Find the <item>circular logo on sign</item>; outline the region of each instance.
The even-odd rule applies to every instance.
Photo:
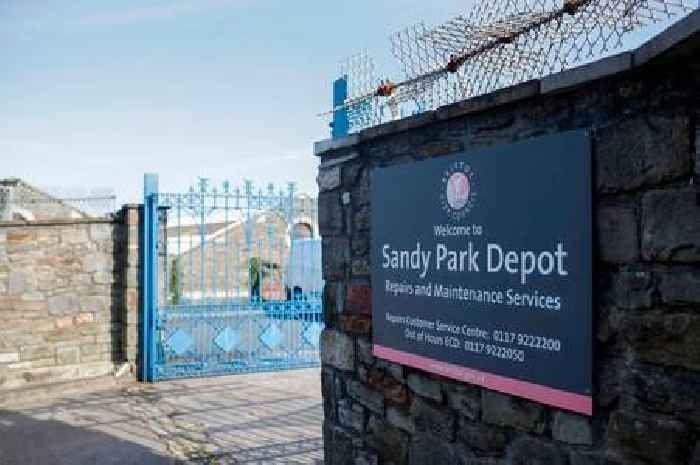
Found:
[[[448,178],[446,194],[449,206],[454,210],[459,210],[463,208],[469,199],[470,187],[469,179],[463,172],[455,172]]]
[[[454,163],[443,173],[442,180],[442,186],[441,201],[443,210],[456,221],[463,219],[472,210],[476,198],[474,173],[469,164],[465,162],[460,161]]]

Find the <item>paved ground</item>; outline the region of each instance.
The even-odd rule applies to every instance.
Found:
[[[90,383],[76,392],[52,401],[25,401],[0,408],[0,465],[87,465],[212,464],[317,464],[323,459],[321,434],[323,414],[321,401],[319,368],[293,371],[166,382],[150,385],[130,384],[99,391],[90,390]]]

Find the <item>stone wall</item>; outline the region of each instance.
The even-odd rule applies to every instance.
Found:
[[[325,414],[324,439],[327,465],[471,464],[476,465],[700,464],[700,214],[698,120],[700,77],[700,53],[685,43],[641,66],[632,66],[650,55],[644,48],[630,56],[623,68],[608,60],[576,71],[528,83],[364,131],[341,140],[321,142],[315,147],[322,160],[318,177],[320,231],[323,238],[324,309],[327,328],[322,335],[322,378]],[[370,172],[377,167],[407,163],[478,147],[512,142],[576,128],[589,128],[593,134],[595,255],[594,280],[594,416],[589,418],[374,358],[371,348],[372,327],[370,289]]]
[[[142,206],[137,204],[126,204],[117,217],[121,222],[121,228],[117,228],[118,243],[121,245],[115,251],[119,264],[115,270],[116,275],[115,280],[121,284],[122,305],[121,318],[121,354],[125,362],[129,363],[131,367],[130,372],[135,375],[138,357],[140,318],[140,293],[139,289],[140,269],[140,251],[141,237],[140,226],[142,218]]]
[[[128,360],[135,361],[135,354],[138,314],[138,235],[136,231],[136,251],[129,247],[128,207],[113,220],[88,220],[42,221],[26,223],[0,223],[0,391],[59,381],[65,381],[114,373],[116,365]],[[131,220],[138,220],[138,210],[131,209]]]

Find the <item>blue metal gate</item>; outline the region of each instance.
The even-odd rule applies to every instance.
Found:
[[[271,185],[264,189],[255,189],[249,181],[241,188],[224,183],[220,189],[210,187],[203,178],[197,187],[183,193],[159,193],[157,175],[147,174],[144,178],[143,246],[141,283],[142,313],[140,379],[147,381],[177,378],[287,369],[314,366],[319,364],[319,337],[323,327],[321,302],[322,290],[320,240],[318,236],[315,199],[296,194],[292,183],[283,191],[278,191]]]

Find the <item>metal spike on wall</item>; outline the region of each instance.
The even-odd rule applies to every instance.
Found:
[[[493,0],[479,3],[469,12],[431,28],[420,22],[390,36],[392,56],[400,63],[403,75],[401,81],[377,80],[373,62],[364,52],[349,59],[341,72],[348,80],[349,92],[344,104],[333,110],[348,110],[351,130],[355,131],[406,115],[424,111],[576,66],[604,56],[624,46],[624,38],[632,32],[689,12],[696,7],[694,0]]]

